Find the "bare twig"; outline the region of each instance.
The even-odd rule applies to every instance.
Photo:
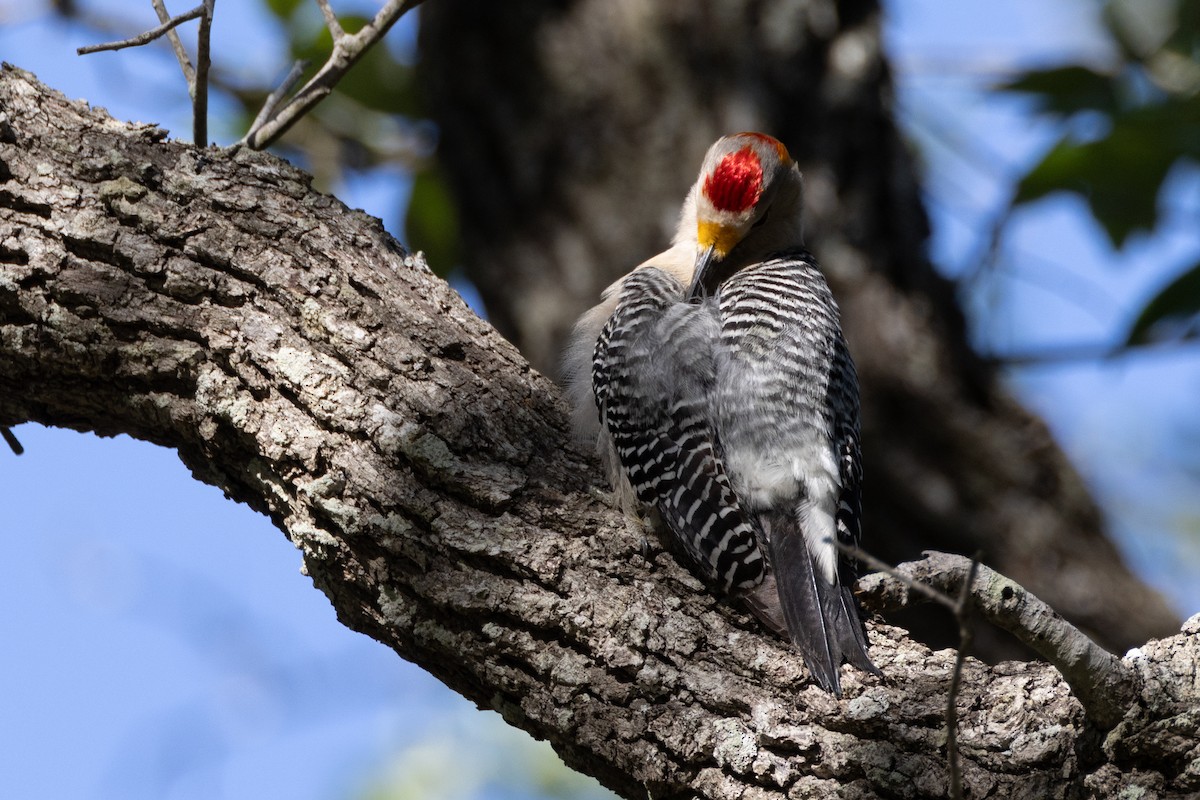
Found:
[[[188,85],[189,95],[195,100],[195,71],[177,32],[171,30],[167,35]],[[164,4],[164,0],[151,0],[160,22],[165,23],[171,18]],[[204,3],[192,11],[198,10],[201,15],[204,11]]]
[[[25,449],[12,432],[10,428],[6,426],[0,426],[0,438],[3,438],[15,455],[22,455]]]
[[[955,615],[958,624],[960,640],[948,693],[946,714],[947,728],[947,755],[950,777],[950,787],[951,797],[955,800],[961,800],[963,796],[962,780],[959,759],[957,734],[958,730],[957,700],[959,695],[964,662],[973,640],[973,629],[970,623],[971,599],[971,590],[979,564],[981,554],[977,553],[971,561],[969,569],[958,596]]]
[[[266,99],[261,109],[250,127],[252,131],[262,125],[275,111],[279,104],[300,79],[310,62],[306,60],[298,60],[293,65],[290,71],[280,84]]]
[[[216,0],[204,0],[203,11],[199,25],[193,101],[193,143],[200,148],[208,147],[207,115],[208,109],[208,75],[211,63],[210,44],[212,19]]]
[[[957,705],[964,663],[973,640],[973,629],[970,623],[971,601],[971,589],[979,565],[980,553],[972,559],[966,577],[954,599],[948,592],[915,578],[902,570],[909,564],[893,567],[856,546],[838,541],[834,541],[839,550],[894,580],[906,590],[923,596],[948,608],[954,615],[958,625],[960,639],[947,696],[947,705],[945,714],[947,729],[947,759],[950,778],[951,797],[958,800],[963,797],[957,740],[958,720]],[[866,576],[865,581],[874,576]]]
[[[145,45],[159,38],[184,22],[201,17],[204,12],[205,7],[203,4],[175,17],[169,17],[157,27],[136,36],[123,40],[100,44],[81,47],[77,49],[77,55],[83,55],[98,52],[116,50]]]
[[[1132,705],[1139,687],[1136,672],[1118,657],[1106,651],[1020,585],[980,564],[977,579],[970,584],[974,608],[988,621],[1011,633],[1046,659],[1059,670],[1093,723],[1105,730],[1113,728]],[[971,561],[965,557],[929,551],[922,560],[899,565],[895,571],[907,577],[901,580],[891,572],[868,575],[859,581],[860,598],[865,606],[876,611],[896,610],[909,606],[917,596],[928,597],[928,592],[914,589],[910,582],[923,584],[939,592],[959,591],[971,572]]]
[[[326,24],[331,34],[333,40],[335,44],[346,35],[337,18],[330,6],[328,0],[316,0],[325,19]]]
[[[944,606],[953,612],[957,612],[959,605],[957,601],[949,595],[915,579],[858,547],[841,541],[835,541],[835,546],[842,552],[861,562],[870,568],[893,578],[909,590],[921,594],[927,598]]]
[[[335,34],[333,51],[324,65],[298,92],[266,119],[249,130],[240,143],[257,150],[266,148],[290,128],[297,120],[328,95],[336,84],[370,47],[383,38],[391,27],[408,11],[421,4],[422,0],[388,0],[371,21],[355,34],[346,34],[339,38]],[[328,8],[327,3],[321,3],[323,12]],[[327,13],[327,22],[332,13],[330,9]]]
[[[206,0],[196,7],[182,14],[173,17],[169,15],[162,0],[151,0],[161,25],[137,36],[124,40],[79,48],[77,52],[81,55],[90,53],[145,45],[163,36],[168,36],[185,77],[193,104],[193,143],[204,148],[208,143],[207,119],[208,103],[208,74],[211,64],[210,46],[212,22],[215,0]],[[191,19],[199,19],[196,65],[193,67],[174,28]]]

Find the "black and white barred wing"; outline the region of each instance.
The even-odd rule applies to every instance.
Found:
[[[640,501],[657,509],[664,525],[706,578],[727,592],[748,589],[760,584],[767,569],[752,526],[743,513],[721,461],[708,412],[715,376],[714,348],[721,332],[714,303],[684,303],[685,289],[679,281],[657,268],[635,270],[624,282],[617,308],[599,336],[593,361],[593,386],[603,426],[610,437],[624,473]]]

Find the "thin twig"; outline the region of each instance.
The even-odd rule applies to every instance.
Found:
[[[1004,233],[1010,222],[1015,211],[1015,205],[1011,203],[999,211],[986,232],[980,253],[964,271],[960,279],[965,286],[974,287],[982,276],[994,269],[999,262]]]
[[[159,38],[184,22],[200,17],[204,12],[204,5],[202,4],[181,15],[167,19],[157,27],[136,36],[123,40],[77,48],[77,54],[82,55],[104,51],[110,51],[145,45]]]
[[[167,34],[187,83],[190,97],[194,100],[195,96],[195,71],[186,51],[176,31],[170,30]],[[160,22],[165,23],[171,18],[164,4],[164,0],[151,0]],[[204,3],[197,7],[202,15],[204,10]]]
[[[322,13],[333,40],[335,44],[346,35],[337,18],[330,6],[328,0],[317,0],[318,5]]]
[[[0,426],[0,438],[3,438],[15,455],[22,455],[25,449],[12,432],[10,428],[6,426]]]
[[[922,594],[927,598],[944,606],[952,612],[957,612],[958,604],[951,596],[913,578],[856,546],[829,538],[839,550],[878,572],[882,572],[890,576],[904,585],[910,590]]]
[[[947,759],[950,778],[951,797],[960,800],[963,796],[957,737],[957,702],[965,659],[973,640],[973,631],[969,619],[972,606],[972,588],[979,565],[980,554],[975,555],[955,599],[946,592],[941,591],[928,583],[918,580],[855,546],[842,542],[834,542],[839,550],[872,568],[893,578],[908,589],[945,606],[953,613],[958,625],[960,640],[948,691],[946,714],[947,736]]]
[[[252,131],[262,125],[275,111],[279,104],[300,79],[310,64],[310,60],[298,60],[293,65],[290,71],[277,88],[268,95],[261,109],[250,127]]]
[[[333,50],[328,60],[302,88],[263,122],[249,130],[240,143],[256,150],[264,149],[280,137],[300,118],[330,93],[335,85],[369,48],[384,37],[389,29],[408,11],[421,4],[424,0],[388,0],[371,21],[355,34],[347,34],[335,40]]]
[[[208,110],[208,74],[211,63],[210,44],[212,20],[214,11],[215,0],[204,0],[203,11],[199,24],[195,76],[195,91],[193,97],[193,143],[198,147],[203,148],[208,146],[207,116]]]
[[[963,800],[962,779],[959,758],[957,734],[958,730],[957,700],[959,695],[963,668],[966,656],[973,640],[973,629],[970,623],[971,599],[971,590],[979,564],[981,554],[977,552],[973,558],[965,580],[959,593],[955,615],[959,630],[960,642],[957,652],[948,693],[946,714],[947,732],[947,757],[950,776],[950,792],[953,800]]]

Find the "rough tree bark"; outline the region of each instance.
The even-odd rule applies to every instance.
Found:
[[[704,151],[720,134],[760,129],[783,139],[805,172],[808,243],[828,273],[863,383],[864,533],[868,549],[893,564],[931,548],[969,554],[982,549],[987,563],[1022,583],[1110,647],[1122,650],[1179,625],[1162,598],[1131,575],[1104,534],[1103,520],[1082,482],[1042,423],[1013,400],[992,370],[971,351],[953,288],[926,259],[927,226],[913,160],[892,120],[892,92],[876,0],[698,0],[684,3],[647,0],[536,0],[514,4],[467,0],[440,0],[422,8],[422,85],[442,134],[440,158],[450,174],[462,212],[466,269],[482,292],[492,321],[541,370],[551,376],[569,324],[615,277],[664,247]],[[1022,654],[1008,641],[981,635],[977,650],[991,661]],[[905,619],[925,640],[945,645],[955,639],[951,624],[932,631],[923,617]]]
[[[942,717],[953,653],[931,652],[895,627],[871,624],[872,653],[885,681],[847,669],[840,701],[813,687],[794,652],[759,631],[748,616],[706,592],[669,557],[629,528],[600,492],[594,463],[570,447],[561,395],[420,262],[404,253],[376,221],[312,190],[306,175],[269,155],[196,148],[168,141],[155,127],[124,124],[48,90],[29,75],[6,65],[0,73],[0,425],[29,420],[109,434],[123,432],[176,449],[195,475],[269,516],[302,551],[307,571],[347,625],[380,640],[479,704],[553,744],[566,761],[630,798],[945,797]],[[1110,734],[1093,727],[1057,671],[1040,661],[987,666],[969,660],[959,704],[966,784],[972,797],[1081,797],[1142,788],[1166,797],[1200,790],[1200,618],[1179,635],[1149,644],[1128,664],[1139,677],[1135,704]]]

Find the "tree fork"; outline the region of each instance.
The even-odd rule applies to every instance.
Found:
[[[110,435],[126,433],[176,449],[195,475],[269,516],[303,552],[306,569],[348,626],[380,640],[480,705],[553,744],[566,761],[628,797],[946,797],[943,713],[954,653],[929,651],[892,626],[871,625],[872,655],[887,677],[883,682],[847,668],[840,702],[815,687],[786,643],[763,634],[745,613],[711,595],[654,544],[647,548],[600,492],[597,466],[570,445],[560,393],[373,219],[311,189],[306,175],[270,155],[196,148],[170,142],[154,127],[121,123],[42,87],[31,75],[6,66],[0,74],[0,426],[30,420]],[[1145,685],[1119,724],[1105,737],[1090,725],[1060,674],[1046,663],[965,664],[958,735],[965,787],[970,796],[1074,797],[1141,787],[1167,797],[1199,791],[1200,619],[1192,618],[1181,635],[1148,644],[1129,661]]]

